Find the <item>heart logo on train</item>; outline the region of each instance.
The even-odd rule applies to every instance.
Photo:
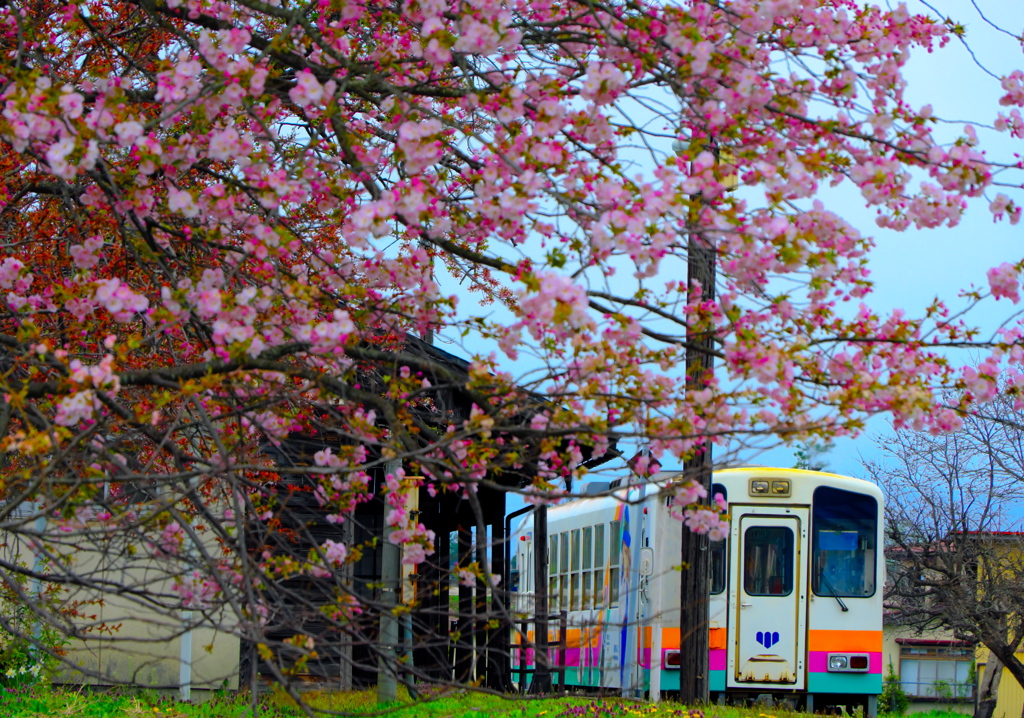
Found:
[[[760,631],[756,633],[756,641],[767,649],[769,649],[780,641],[780,637],[778,632],[762,632]]]

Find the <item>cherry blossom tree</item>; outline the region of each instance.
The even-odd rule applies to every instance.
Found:
[[[185,608],[265,646],[266,586],[303,577],[341,577],[362,550],[339,536],[287,557],[245,538],[284,532],[282,488],[299,475],[314,477],[316,499],[340,531],[382,471],[390,536],[412,562],[433,556],[438,543],[407,506],[407,482],[468,498],[503,475],[539,503],[553,499],[615,443],[640,439],[650,448],[634,468],[688,458],[709,439],[725,447],[753,439],[810,440],[857,434],[870,415],[889,412],[897,426],[939,432],[957,428],[968,405],[949,405],[938,390],[954,386],[979,403],[995,397],[999,376],[1014,390],[1024,382],[1018,323],[987,339],[937,299],[921,317],[873,310],[867,261],[873,240],[824,204],[825,188],[855,185],[881,227],[902,230],[955,226],[973,199],[1000,221],[1017,223],[1021,206],[994,185],[994,173],[1017,168],[987,155],[970,126],[953,143],[937,140],[931,108],[908,103],[902,71],[911,53],[935,52],[961,31],[943,20],[839,0],[642,1],[378,0],[105,0],[11,0],[0,5],[0,259],[4,529],[25,542],[36,563],[4,562],[4,570],[136,599],[169,616]],[[165,561],[171,590],[154,591],[143,580],[126,587],[73,563],[85,544],[102,556]],[[1023,134],[1024,72],[1002,77],[1003,99],[983,120],[1018,139]],[[971,302],[1018,302],[1020,257],[1008,257]],[[694,383],[681,370],[691,336],[711,337],[716,370]],[[689,246],[713,250],[716,291],[684,280]],[[278,461],[273,450],[296,436],[317,437],[308,467]],[[416,342],[433,336],[454,343],[469,363],[457,371]],[[342,631],[360,607],[339,578],[331,621]],[[440,386],[462,395],[469,410],[456,416],[438,400]],[[298,635],[290,645],[299,663],[319,649]],[[983,351],[981,361],[958,360],[950,348]]]

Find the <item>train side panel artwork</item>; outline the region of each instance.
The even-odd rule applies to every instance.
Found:
[[[708,630],[711,698],[739,702],[769,695],[807,709],[863,706],[873,718],[882,684],[882,627],[881,492],[869,482],[827,473],[759,467],[715,471],[713,489],[729,501],[731,529],[727,540],[711,544],[712,568],[708,626],[696,630]],[[564,652],[565,685],[620,690],[625,696],[659,698],[680,689],[680,639],[690,627],[679,626],[681,524],[668,509],[675,475],[664,471],[645,484],[603,488],[602,495],[574,500],[548,509],[548,591],[551,613],[566,612],[565,648],[552,648],[549,662],[556,666]],[[536,555],[529,516],[514,530],[514,553],[522,581],[512,604],[524,618],[533,606],[532,565]],[[528,646],[534,634],[514,632],[513,681],[528,684],[535,660]],[[550,625],[549,642],[558,642],[558,628]]]

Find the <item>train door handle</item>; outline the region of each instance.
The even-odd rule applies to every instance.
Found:
[[[745,603],[741,602],[740,604],[741,608],[749,607],[753,605],[750,603]]]

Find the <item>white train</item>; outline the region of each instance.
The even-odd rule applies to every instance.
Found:
[[[881,491],[870,482],[832,474],[790,469],[752,467],[715,471],[712,492],[726,495],[731,525],[728,540],[713,543],[709,638],[710,687],[712,699],[736,702],[769,694],[811,711],[829,706],[864,706],[866,716],[876,716],[876,699],[882,688],[882,592],[884,579]],[[622,690],[627,695],[648,694],[653,700],[679,688],[681,522],[670,515],[672,473],[660,473],[648,484],[620,488],[606,487],[605,495],[579,499],[549,509],[548,591],[550,612],[568,611],[565,685]],[[513,534],[517,573],[514,607],[523,615],[532,614],[533,564],[532,518],[527,517]],[[519,667],[533,668],[533,655],[520,646],[517,632],[513,652],[513,679],[530,681],[529,673],[517,673]],[[558,639],[553,625],[548,640]]]

